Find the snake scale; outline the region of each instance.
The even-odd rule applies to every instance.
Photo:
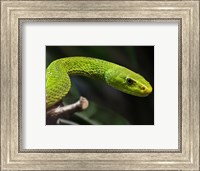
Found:
[[[46,107],[47,109],[54,105],[63,99],[68,93],[71,87],[71,83],[69,75],[75,74],[93,78],[93,79],[97,80],[102,80],[108,85],[118,90],[131,95],[142,97],[148,96],[152,92],[152,88],[149,82],[142,76],[124,67],[114,63],[99,59],[88,57],[67,57],[65,58],[57,59],[51,63],[48,67],[46,71]]]

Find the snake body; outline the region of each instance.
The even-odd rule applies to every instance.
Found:
[[[128,94],[134,95],[135,96],[144,97],[148,95],[152,92],[152,88],[149,82],[145,80],[142,76],[120,65],[103,60],[87,57],[66,57],[68,58],[63,58],[53,61],[48,67],[46,71],[46,105],[47,109],[62,100],[68,93],[71,87],[71,83],[69,75],[75,74],[93,78],[94,80],[99,79],[103,81],[114,88]]]

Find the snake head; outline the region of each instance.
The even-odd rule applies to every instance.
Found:
[[[150,84],[145,78],[138,74],[124,67],[120,66],[116,67],[116,66],[112,68],[111,68],[105,72],[105,80],[107,83],[109,85],[116,89],[128,94],[140,97],[144,97],[149,95],[152,91],[152,87]]]

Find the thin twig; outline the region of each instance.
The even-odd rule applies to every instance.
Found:
[[[57,121],[57,124],[60,125],[80,125],[76,123],[75,122],[64,119],[59,118]]]

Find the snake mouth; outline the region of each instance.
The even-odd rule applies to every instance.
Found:
[[[146,94],[150,94],[152,91],[152,87],[151,86],[147,88],[144,90],[145,95]]]

